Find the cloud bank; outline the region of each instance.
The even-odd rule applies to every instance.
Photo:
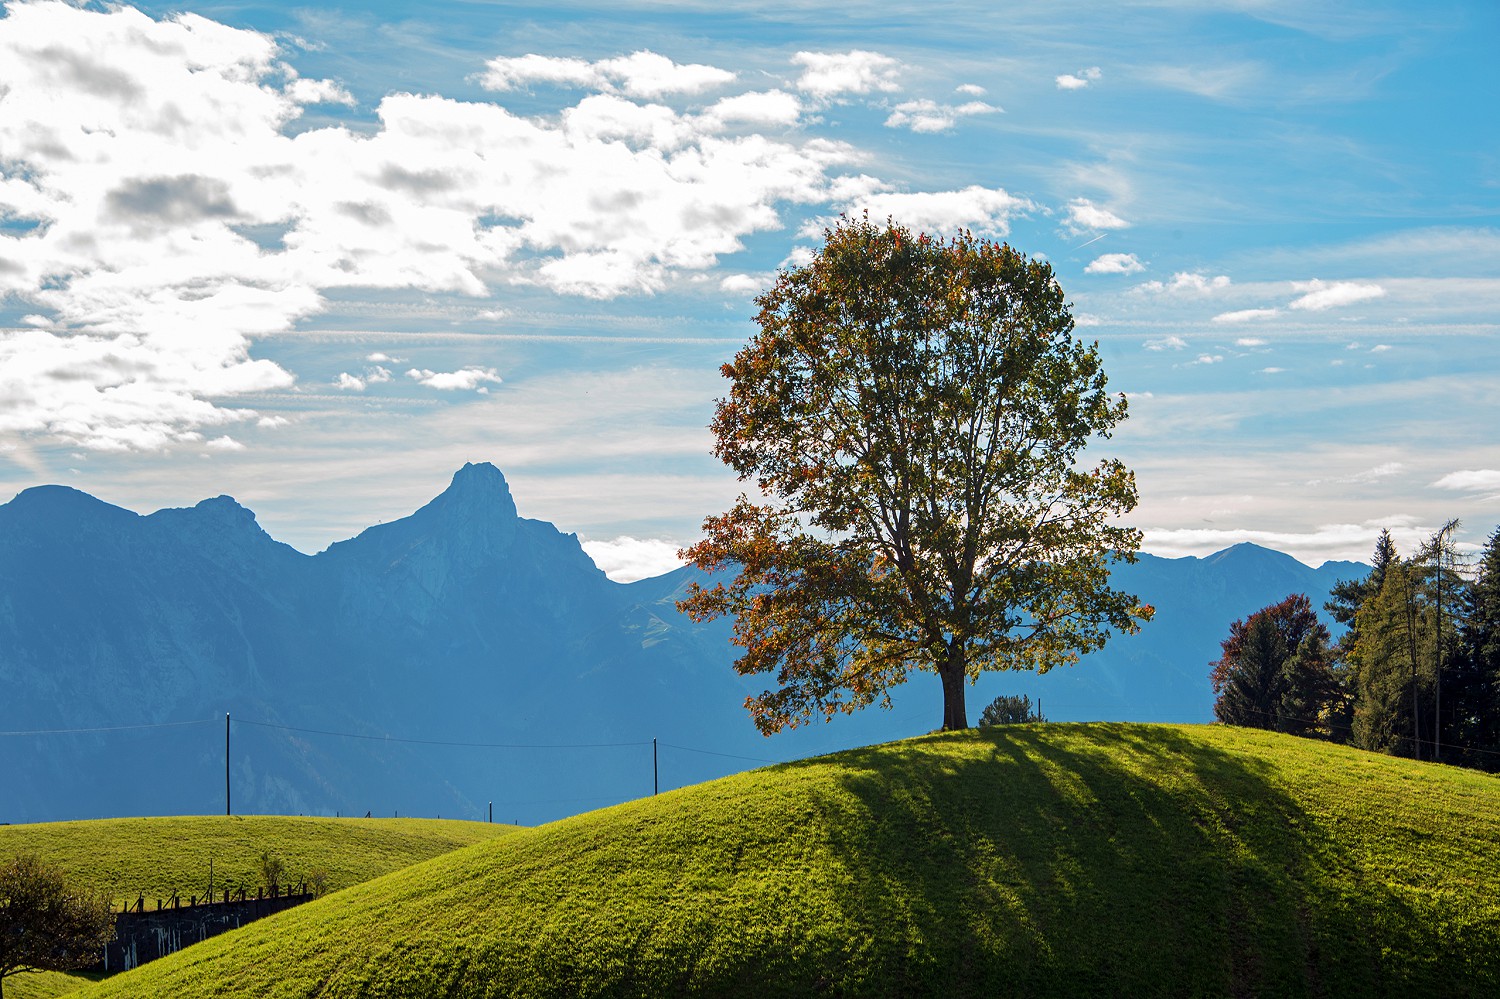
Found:
[[[742,250],[748,235],[787,227],[783,215],[802,206],[866,207],[922,228],[964,225],[999,235],[1024,203],[999,189],[906,193],[849,169],[866,157],[846,143],[807,133],[803,103],[897,91],[901,63],[875,51],[801,52],[792,58],[801,95],[780,89],[719,93],[738,82],[731,71],[644,51],[593,61],[530,54],[492,58],[473,79],[496,94],[543,85],[578,89],[556,113],[523,117],[499,103],[396,92],[378,101],[372,128],[291,127],[311,104],[334,110],[357,101],[338,81],[301,78],[273,37],[185,12],[158,19],[126,6],[92,10],[56,2],[12,2],[0,22],[0,151],[0,294],[26,312],[26,328],[0,331],[0,434],[102,450],[153,450],[204,443],[205,432],[263,418],[235,398],[293,388],[293,372],[250,354],[253,338],[294,328],[348,290],[491,298],[520,285],[594,299],[653,294]],[[940,131],[962,116],[999,110],[976,101],[950,106],[916,100],[891,110],[898,127]],[[415,370],[411,378],[432,388],[484,390],[484,373]],[[360,392],[382,375],[341,372],[335,386]]]

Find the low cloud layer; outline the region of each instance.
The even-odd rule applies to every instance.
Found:
[[[631,582],[669,572],[684,564],[677,556],[680,545],[657,539],[638,539],[627,535],[606,541],[600,540],[584,541],[581,546],[598,567],[610,578],[618,582]]]

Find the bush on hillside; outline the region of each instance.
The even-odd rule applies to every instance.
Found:
[[[1033,711],[1031,702],[1028,695],[999,695],[982,712],[979,723],[980,727],[1008,724],[1021,724],[1046,721],[1039,711]]]

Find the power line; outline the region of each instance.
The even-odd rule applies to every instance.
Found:
[[[650,745],[649,742],[591,743],[581,744],[522,744],[467,742],[418,739],[314,729],[241,719],[236,719],[235,723],[302,733],[394,743],[467,748],[532,749],[577,749],[638,747]]]
[[[662,742],[663,747],[689,752],[726,758],[772,764],[782,763],[787,761],[744,756],[700,749],[671,744]]]
[[[168,728],[212,724],[217,719],[203,719],[188,721],[79,728],[20,731],[0,731],[0,736],[31,736],[109,732]]]
[[[1398,743],[1414,743],[1422,747],[1434,746],[1443,750],[1458,750],[1464,753],[1471,753],[1492,756],[1500,756],[1500,751],[1489,750],[1457,744],[1443,742],[1433,739],[1417,739],[1412,736],[1397,735]],[[1281,715],[1254,708],[1243,708],[1246,712],[1270,719],[1300,722],[1308,725],[1321,726],[1330,726],[1328,719],[1311,719],[1288,715]],[[1315,741],[1328,741],[1336,745],[1343,745],[1353,748],[1360,748],[1351,743],[1339,743],[1328,740],[1315,739]],[[1261,731],[1277,732],[1275,729],[1266,728]],[[1442,762],[1430,760],[1417,760],[1417,762]],[[1280,734],[1295,734],[1293,733],[1276,733]]]

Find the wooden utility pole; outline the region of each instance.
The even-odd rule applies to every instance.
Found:
[[[225,784],[226,806],[226,816],[231,815],[230,757],[230,714],[226,711],[225,722]]]
[[[657,750],[657,740],[654,736],[652,743],[653,747],[653,796],[657,795],[659,791],[658,765]]]

